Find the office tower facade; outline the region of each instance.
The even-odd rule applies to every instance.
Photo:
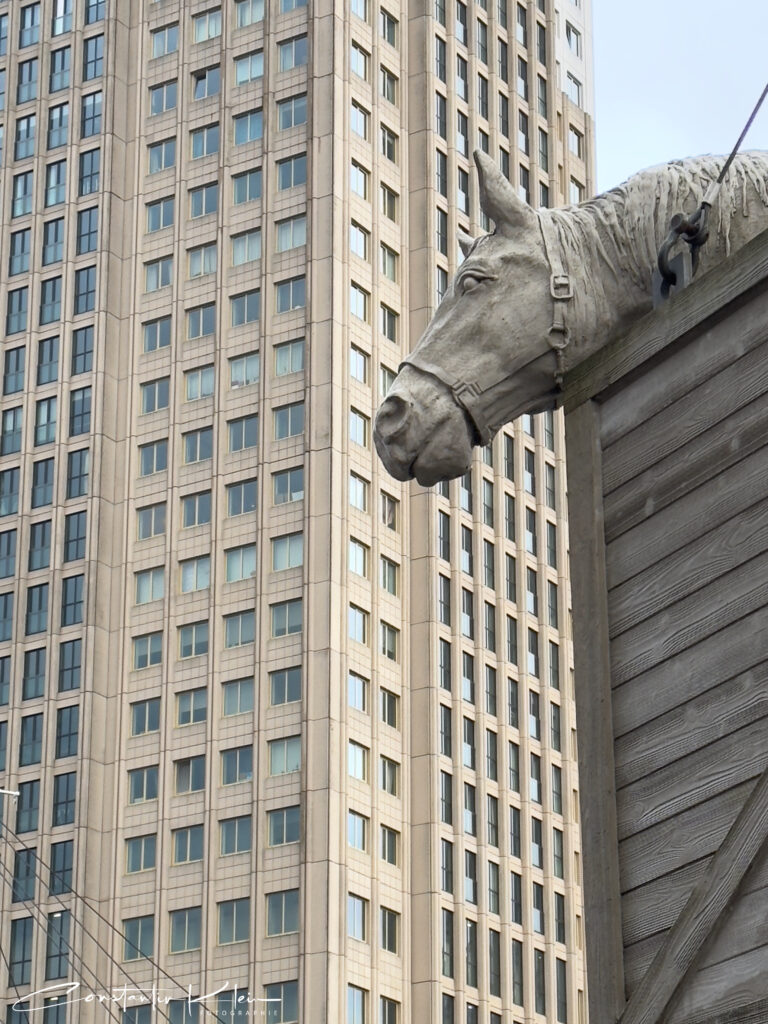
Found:
[[[0,277],[4,329],[0,451],[0,787],[19,795],[3,797],[0,904],[0,1012],[12,1022],[11,1003],[44,1010],[47,1024],[111,1017],[132,1024],[254,1017],[276,1022],[487,1024],[584,1020],[562,423],[551,416],[506,427],[463,480],[427,492],[389,479],[370,447],[373,412],[457,268],[456,230],[484,231],[470,150],[485,148],[534,206],[581,198],[592,190],[589,3],[447,2],[417,9],[395,0],[303,5],[299,0],[41,0],[0,4],[0,67],[5,141],[0,186],[7,227]],[[84,994],[130,987],[161,990],[161,1004],[73,1002],[43,988],[71,982]]]

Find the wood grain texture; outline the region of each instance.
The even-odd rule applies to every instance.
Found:
[[[768,999],[768,947],[761,947],[700,972],[696,972],[681,992],[663,1020],[663,1024],[691,1024],[692,1019],[707,1024],[716,1016],[728,1013],[737,1014],[746,1006]],[[739,1021],[739,1016],[732,1016],[732,1020]]]
[[[624,958],[625,979],[627,998],[630,1001],[642,982],[664,942],[666,934],[662,933],[646,938],[626,948]]]
[[[739,1006],[734,1009],[713,1013],[708,1009],[686,1017],[684,1021],[678,1022],[678,1024],[766,1024],[768,1020],[768,999],[753,1002],[748,1005]]]
[[[655,718],[617,739],[615,745],[615,759],[617,787],[623,787],[668,765],[677,759],[698,750],[706,748],[721,739],[768,715],[768,660],[751,670],[710,689],[687,703]]]
[[[602,490],[599,445],[599,412],[592,402],[570,414],[567,426],[567,461],[572,483],[568,500],[571,512],[570,528],[580,541],[571,550],[575,678],[579,760],[583,865],[583,882],[587,972],[592,981],[589,985],[589,1015],[591,1024],[615,1024],[625,1002],[613,749],[613,741],[605,570],[605,547],[601,509]]]
[[[620,737],[708,691],[714,686],[742,674],[757,670],[768,658],[768,633],[764,608],[760,609],[709,636],[697,644],[614,689],[613,700],[614,728],[616,737]]]
[[[704,873],[711,858],[705,857],[624,894],[622,898],[622,919],[625,948],[657,934],[666,932],[673,924],[684,907],[694,888]]]
[[[651,565],[659,564],[689,543],[768,497],[768,447],[762,449],[733,465],[715,480],[685,496],[621,535],[616,541],[608,544],[606,555],[606,574],[609,588],[614,588]]]
[[[750,891],[736,897],[724,918],[719,923],[716,931],[696,964],[696,968],[700,971],[745,953],[760,946],[768,946],[768,887],[755,891]]]
[[[766,332],[761,310],[764,299],[762,289],[757,289],[741,303],[729,308],[727,319],[716,317],[710,322],[703,324],[690,343],[671,347],[661,357],[644,367],[631,383],[616,388],[613,396],[603,399],[601,413],[601,444],[606,449],[634,429],[636,425],[650,420],[671,404],[698,388],[732,362],[765,342]]]
[[[768,353],[763,343],[740,358],[733,355],[732,339],[739,338],[738,327],[727,321],[715,326],[710,333],[719,339],[723,359],[731,356],[731,361],[718,373],[701,381],[697,387],[670,404],[649,419],[638,420],[635,428],[610,445],[602,437],[604,490],[607,494],[680,449],[699,435],[715,427],[727,418],[768,391]],[[654,385],[644,377],[612,399],[625,407],[632,400],[632,391],[636,389],[645,394]],[[768,329],[762,316],[753,328],[765,339]],[[695,347],[699,347],[702,339],[697,339]]]
[[[665,558],[662,564],[656,563],[608,592],[608,603],[610,634],[612,638],[662,609],[688,596],[715,578],[726,573],[768,549],[768,500],[764,500],[698,538]]]
[[[750,289],[761,290],[768,275],[768,236],[764,233],[755,238],[725,262],[719,270],[697,281],[639,322],[636,326],[568,373],[565,380],[563,404],[567,413],[610,388],[612,384],[629,376],[670,347],[670,343],[683,338],[713,316],[733,315],[729,305],[749,298]]]
[[[768,604],[768,554],[764,554],[726,574],[694,593],[623,633],[611,642],[612,673],[614,685],[625,682],[683,651],[731,624]]]
[[[758,776],[768,767],[768,720],[763,718],[688,755],[675,760],[645,777],[617,791],[617,814],[619,838],[624,839],[641,832],[667,819],[673,818],[694,806],[704,803],[742,783]]]
[[[721,845],[743,805],[756,784],[754,780],[745,783],[708,801],[620,842],[619,851],[622,891],[628,891],[714,853]]]
[[[605,534],[608,543],[682,497],[711,482],[720,474],[750,453],[763,447],[768,436],[768,395],[761,396],[714,427],[697,436],[682,448],[672,453],[644,472],[630,478],[628,482],[604,497]]]
[[[655,1024],[677,992],[678,1006],[687,1006],[687,1012],[697,1009],[696,1001],[704,990],[710,1008],[729,1009],[729,993],[722,974],[724,963],[729,969],[729,985],[740,990],[740,1001],[748,1003],[768,995],[768,971],[763,968],[762,977],[751,974],[753,963],[746,972],[737,966],[738,961],[746,962],[755,950],[698,971],[692,984],[681,984],[730,903],[768,837],[768,770],[762,774],[742,806],[734,790],[730,791],[732,806],[740,809],[735,821],[693,892],[684,910],[667,935],[651,966],[631,998],[621,1018],[621,1024]],[[768,967],[768,944],[760,949],[764,964]],[[714,987],[715,976],[721,987]]]

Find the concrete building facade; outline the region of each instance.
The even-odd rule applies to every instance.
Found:
[[[112,1018],[131,1024],[228,1018],[357,1024],[512,1024],[585,1021],[563,441],[560,417],[536,417],[505,428],[462,480],[427,491],[389,478],[371,450],[371,420],[404,355],[420,336],[459,261],[456,230],[485,231],[470,151],[485,148],[534,206],[584,198],[593,190],[589,0],[418,5],[393,0],[303,4],[297,0],[40,0],[0,4],[0,63],[5,128],[0,193],[6,228],[0,271],[0,309],[5,313],[0,414],[0,787],[18,794],[1,798],[0,1013],[11,1023],[16,1000],[54,1024]],[[88,993],[156,986],[157,1005],[84,999]],[[42,988],[79,983],[80,1003]]]

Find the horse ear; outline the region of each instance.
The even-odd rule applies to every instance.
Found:
[[[537,216],[530,206],[519,198],[513,186],[502,173],[490,156],[478,149],[473,153],[479,176],[479,194],[481,209],[494,222],[499,233],[511,236],[525,230],[531,230],[537,224]]]
[[[467,257],[475,241],[471,236],[459,228],[457,235],[459,245],[464,257]]]

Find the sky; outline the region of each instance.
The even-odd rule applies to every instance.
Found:
[[[768,0],[615,0],[592,0],[593,12],[597,175],[598,193],[618,184],[638,170],[673,159],[707,153],[729,154],[768,80]],[[768,96],[741,149],[768,149]]]

